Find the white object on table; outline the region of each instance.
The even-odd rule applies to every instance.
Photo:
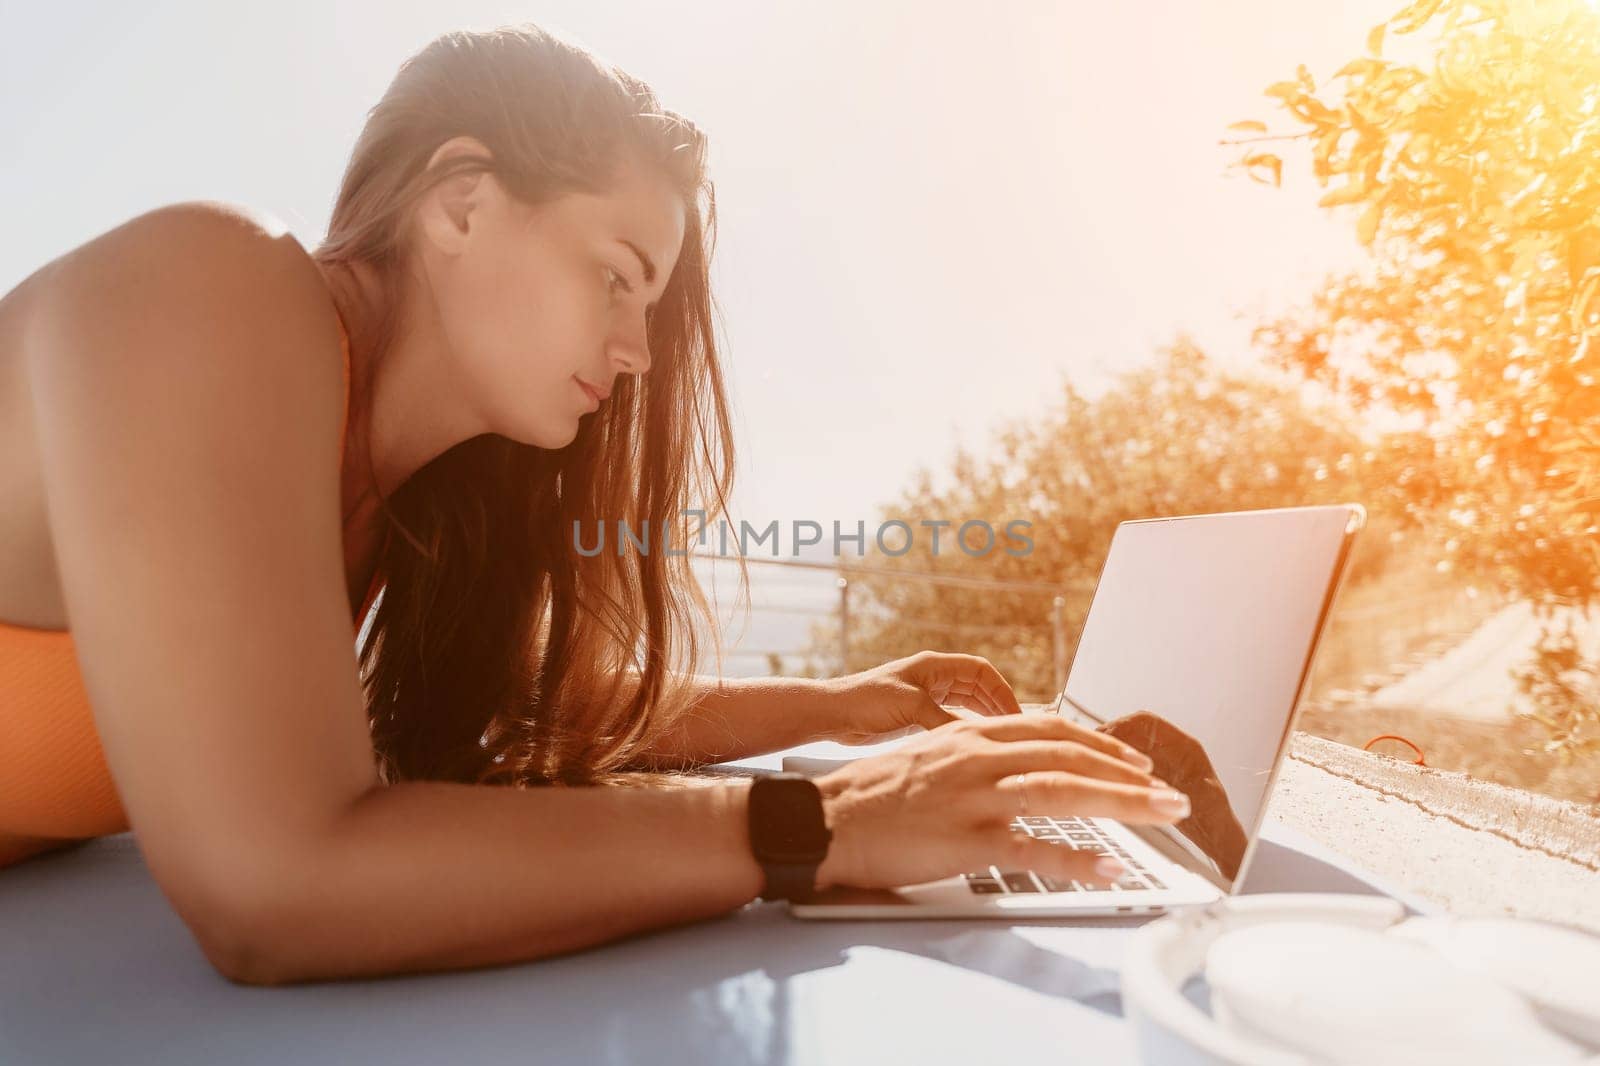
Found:
[[[1525,919],[1442,915],[1412,917],[1396,926],[1391,932],[1424,943],[1452,962],[1509,986],[1528,1000],[1546,1023],[1576,1040],[1600,1047],[1600,937],[1553,923]]]
[[[1142,1061],[1167,1066],[1226,1063],[1244,1066],[1305,1066],[1329,1063],[1600,1063],[1600,1057],[1542,1025],[1532,1006],[1508,985],[1463,967],[1397,931],[1407,912],[1395,899],[1341,894],[1288,893],[1235,897],[1202,907],[1187,908],[1134,932],[1122,965],[1123,1007],[1135,1034]],[[1210,1013],[1188,995],[1202,975],[1210,993]],[[1456,1044],[1456,1037],[1471,1035],[1466,1053]]]

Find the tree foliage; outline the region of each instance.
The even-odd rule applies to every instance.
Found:
[[[1564,627],[1545,626],[1528,664],[1512,672],[1519,692],[1530,699],[1534,709],[1527,715],[1544,728],[1546,735],[1543,751],[1557,753],[1563,760],[1600,753],[1600,727],[1594,709],[1600,701],[1600,682],[1597,678],[1594,661],[1585,656],[1569,616]]]
[[[1057,585],[1064,598],[1068,648],[1074,647],[1116,524],[1134,518],[1358,500],[1365,470],[1385,463],[1381,445],[1366,444],[1333,412],[1308,405],[1295,382],[1272,376],[1223,371],[1188,339],[1179,338],[1149,367],[1125,374],[1106,394],[1091,400],[1069,384],[1044,417],[1014,422],[1001,430],[989,461],[958,455],[947,487],[936,489],[927,470],[883,514],[917,527],[919,521],[986,519],[999,531],[1013,518],[1031,521],[1032,549],[1025,554],[969,555],[954,547],[947,533],[935,558],[924,549],[893,557],[876,554],[865,560],[876,568]],[[847,568],[851,587],[851,671],[928,647],[988,656],[1021,693],[1041,695],[1054,690],[1051,595],[942,585],[856,573]],[[1355,559],[1353,578],[1380,567],[1391,542],[1380,518]],[[832,648],[835,632],[823,631],[816,647]]]
[[[1358,237],[1372,252],[1367,270],[1329,279],[1307,307],[1261,325],[1256,337],[1272,359],[1330,387],[1372,416],[1406,419],[1416,428],[1418,456],[1439,474],[1398,494],[1398,501],[1471,570],[1490,572],[1512,591],[1546,603],[1587,604],[1594,600],[1600,568],[1600,227],[1600,12],[1583,0],[1418,0],[1370,32],[1366,49],[1319,88],[1306,68],[1264,90],[1279,104],[1291,130],[1275,135],[1258,119],[1235,124],[1238,165],[1256,179],[1281,184],[1284,158],[1262,147],[1271,140],[1307,147],[1312,174],[1327,190],[1319,204],[1351,212]],[[1382,51],[1403,33],[1431,41],[1431,65],[1387,60]]]

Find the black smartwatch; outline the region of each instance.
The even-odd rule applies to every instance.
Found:
[[[756,776],[749,793],[748,802],[749,837],[753,853],[765,873],[765,886],[759,898],[764,900],[793,899],[814,891],[816,870],[826,857],[832,834],[825,822],[821,793],[811,778],[796,773]]]

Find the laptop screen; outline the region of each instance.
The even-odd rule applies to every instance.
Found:
[[[1178,831],[1210,861],[1225,882],[1236,885],[1262,817],[1267,793],[1343,562],[1347,529],[1360,528],[1364,512],[1353,505],[1278,509],[1125,522],[1115,531],[1059,705],[1060,713],[1099,726],[1152,753],[1159,774],[1179,789],[1186,783],[1163,769],[1164,759],[1186,765],[1185,773],[1202,777],[1206,758],[1215,772],[1215,786],[1202,795],[1189,787],[1194,813]]]

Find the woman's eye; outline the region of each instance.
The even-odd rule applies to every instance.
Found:
[[[605,268],[608,278],[608,289],[613,296],[619,288],[626,293],[631,293],[634,289],[624,276],[609,266]]]

